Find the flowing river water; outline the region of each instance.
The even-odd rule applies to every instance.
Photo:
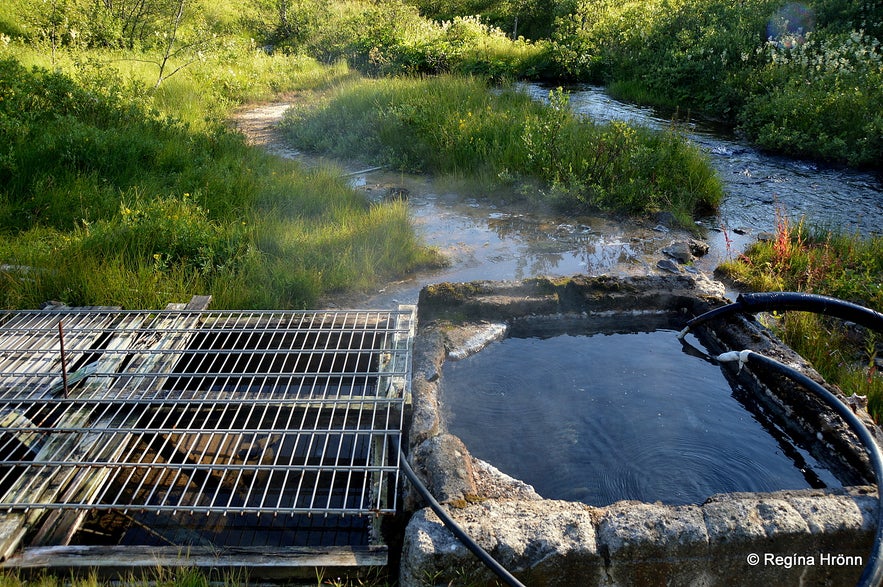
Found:
[[[413,176],[380,170],[360,172],[356,167],[348,170],[352,184],[373,199],[381,199],[391,191],[407,194],[415,228],[427,244],[445,253],[450,262],[446,268],[422,272],[366,294],[324,300],[326,306],[387,308],[400,303],[414,303],[422,286],[440,281],[505,280],[544,276],[645,274],[660,271],[655,264],[664,257],[661,250],[675,241],[688,239],[692,235],[666,227],[655,219],[625,220],[602,215],[567,217],[516,206],[493,204],[476,193],[460,193],[437,182],[430,176]],[[883,181],[871,174],[763,153],[730,134],[699,122],[678,122],[685,135],[707,153],[724,184],[725,198],[717,214],[698,220],[711,251],[695,263],[694,269],[708,273],[729,256],[736,255],[762,233],[775,231],[777,209],[794,221],[804,217],[811,223],[869,234],[883,234]],[[670,119],[656,111],[616,101],[596,86],[570,87],[570,106],[579,114],[598,121],[621,120],[658,129],[671,125]],[[306,158],[292,146],[283,143],[274,129],[289,104],[279,103],[252,108],[238,117],[237,124],[251,140],[284,157]],[[538,100],[547,100],[550,87],[535,84],[521,84],[520,88]]]

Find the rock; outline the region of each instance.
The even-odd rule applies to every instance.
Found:
[[[706,243],[692,238],[689,242],[689,248],[691,253],[696,257],[701,257],[707,255],[709,251],[709,245]]]
[[[663,253],[674,259],[679,263],[684,264],[688,263],[694,260],[691,243],[689,242],[676,242],[662,249]]]
[[[662,252],[675,260],[681,264],[687,264],[695,260],[695,258],[705,256],[709,250],[708,244],[691,238],[689,241],[674,242],[670,245],[662,249]]]
[[[451,515],[464,531],[511,573],[529,585],[583,586],[603,584],[603,558],[599,555],[596,543],[592,509],[585,505],[556,501],[489,501],[452,511]],[[429,510],[421,510],[412,517],[406,529],[399,584],[405,587],[436,585],[476,585],[491,584],[495,576],[474,557],[442,524],[438,517]]]
[[[663,232],[668,232],[670,227],[675,225],[677,221],[674,215],[670,212],[661,212],[656,214],[655,221],[657,222],[657,226],[655,230],[661,227],[664,229]]]
[[[682,270],[680,266],[671,259],[662,259],[657,262],[657,268],[664,271],[675,274],[681,274]]]

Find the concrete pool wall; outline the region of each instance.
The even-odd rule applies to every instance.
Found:
[[[434,496],[482,547],[527,585],[786,585],[791,584],[854,585],[869,557],[875,526],[877,500],[867,459],[856,438],[830,410],[798,388],[771,375],[728,367],[728,376],[753,389],[767,411],[782,418],[790,433],[803,437],[812,452],[844,482],[845,488],[712,495],[702,504],[678,506],[624,500],[602,508],[577,503],[543,499],[530,486],[473,457],[460,439],[447,432],[438,397],[444,361],[468,356],[513,330],[532,330],[590,321],[599,329],[662,327],[681,317],[685,321],[725,302],[722,285],[700,276],[658,276],[619,278],[581,276],[557,280],[540,278],[516,282],[480,282],[430,285],[421,292],[413,360],[412,415],[408,432],[409,459]],[[405,502],[414,513],[405,532],[400,575],[401,585],[494,585],[493,575],[446,530],[436,516],[409,494]],[[739,316],[720,324],[710,324],[704,342],[714,352],[751,349],[785,362],[820,381],[810,366],[751,317]],[[861,404],[853,407],[870,424]]]

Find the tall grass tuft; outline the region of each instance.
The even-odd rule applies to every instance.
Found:
[[[340,157],[356,154],[396,169],[465,176],[497,178],[500,182],[540,182],[544,196],[567,210],[594,208],[640,213],[669,210],[688,225],[694,213],[715,208],[723,197],[721,185],[705,157],[675,130],[661,133],[617,122],[599,125],[573,115],[565,92],[552,91],[549,105],[540,104],[518,91],[493,92],[480,79],[444,76],[430,79],[403,79],[361,80],[343,84],[319,101],[292,110],[283,125],[292,141],[302,147]]]

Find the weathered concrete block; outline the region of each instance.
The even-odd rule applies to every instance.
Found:
[[[482,499],[542,500],[543,498],[535,491],[534,487],[518,479],[511,477],[485,461],[473,458],[473,468],[477,490]]]
[[[474,479],[471,456],[463,443],[458,437],[448,434],[440,434],[424,441],[415,449],[412,459],[415,471],[421,476],[430,492],[439,502],[463,505],[478,495]]]
[[[603,560],[596,549],[593,509],[583,505],[556,501],[508,500],[486,502],[451,511],[453,518],[475,541],[521,581],[533,587],[554,586],[567,587],[600,584],[603,577]],[[437,585],[486,584],[495,578],[442,524],[436,515],[428,510],[422,510],[413,516],[406,530],[400,581],[402,587]]]
[[[601,515],[598,530],[598,541],[607,565],[607,575],[614,584],[621,585],[694,585],[706,575],[708,551],[708,534],[702,510],[699,506],[672,507],[638,502],[619,502],[604,509]]]
[[[412,385],[412,413],[409,433],[410,437],[409,441],[412,446],[420,444],[429,438],[438,435],[440,431],[440,417],[438,405],[436,385],[422,380],[413,380]]]
[[[680,551],[691,552],[693,556],[706,556],[709,538],[702,510],[699,506],[683,506],[675,507],[631,501],[614,503],[604,509],[599,521],[599,541],[607,545],[612,560],[618,555],[630,557],[638,553],[646,557],[664,557]]]
[[[497,335],[484,320],[505,323],[511,335],[560,331],[590,318],[595,328],[666,328],[723,303],[723,285],[698,276],[651,276],[626,279],[578,276],[567,280],[539,280],[517,283],[441,284],[425,294],[436,305],[421,309],[421,331],[430,333],[420,344],[414,364],[414,409],[419,415],[411,436],[414,460],[436,496],[454,506],[450,510],[466,532],[527,585],[688,586],[822,585],[831,587],[856,583],[869,556],[876,525],[876,488],[867,486],[868,475],[857,472],[842,478],[825,459],[821,459],[847,487],[842,489],[782,491],[762,494],[740,493],[714,495],[702,505],[674,506],[625,501],[603,508],[541,499],[532,488],[471,457],[459,440],[445,433],[443,418],[427,412],[438,407],[438,385],[446,350],[479,348]],[[425,509],[414,515],[405,533],[401,585],[495,585],[493,575]],[[823,452],[851,455],[844,465],[867,468],[865,451],[831,419],[828,409],[813,402],[802,389],[784,389],[781,381],[766,381],[746,368],[739,382],[747,389],[754,389],[765,410],[795,424],[789,432],[812,443],[824,432]],[[703,331],[713,352],[748,348],[797,366],[816,379],[804,361],[749,317],[736,316]]]
[[[738,498],[732,494],[711,497],[702,507],[708,531],[710,546],[725,546],[729,549],[736,549],[743,545],[750,549],[768,539],[778,538],[782,535],[802,536],[808,532],[808,525],[792,505],[783,499],[767,498],[761,494],[751,497]]]
[[[414,380],[435,381],[440,377],[440,370],[445,358],[444,335],[438,328],[427,327],[421,329],[420,336],[415,338],[412,353],[412,376]]]
[[[812,534],[865,533],[871,533],[877,525],[874,517],[876,510],[876,496],[866,495],[862,496],[834,495],[821,499],[797,494],[785,497],[791,505],[806,521],[808,529]]]

